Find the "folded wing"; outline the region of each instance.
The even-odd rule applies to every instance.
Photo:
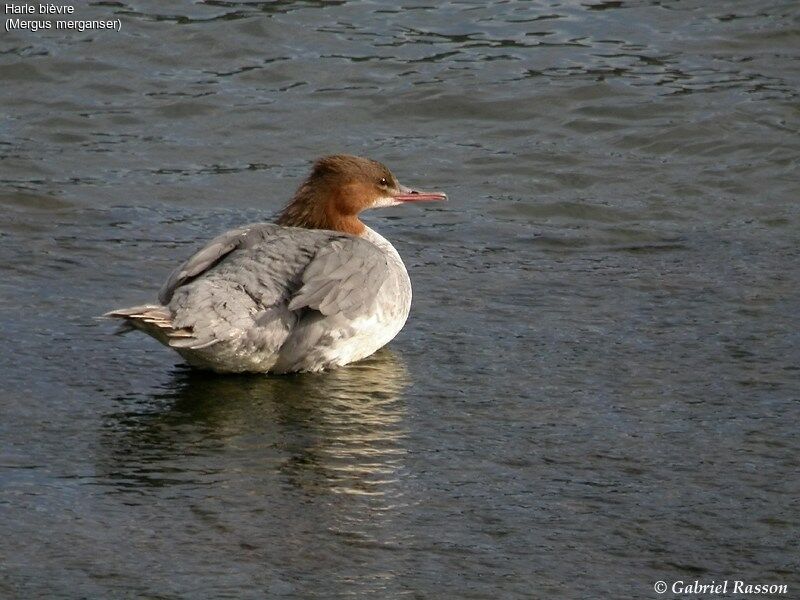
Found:
[[[350,319],[374,312],[375,304],[383,287],[390,279],[387,256],[373,244],[365,240],[348,236],[333,240],[319,250],[302,275],[302,286],[293,297],[287,307],[294,311],[308,307],[326,316],[340,314]]]
[[[219,236],[173,271],[159,293],[159,298],[171,311],[173,330],[182,332],[170,339],[169,344],[175,348],[200,350],[227,341],[239,346],[238,351],[267,355],[278,353],[297,325],[305,320],[336,316],[339,323],[375,311],[377,301],[385,286],[393,280],[385,254],[375,245],[360,238],[331,231],[281,227],[270,223],[261,223],[233,230]]]

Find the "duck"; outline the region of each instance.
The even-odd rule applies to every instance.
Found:
[[[359,215],[366,210],[411,203],[447,200],[444,192],[427,192],[401,185],[389,169],[379,161],[340,153],[317,159],[303,182],[273,222],[252,223],[226,232],[214,238],[174,269],[158,292],[158,302],[114,310],[103,316],[121,320],[124,331],[140,330],[177,352],[190,366],[222,373],[271,373],[318,372],[365,359],[390,342],[407,322],[412,299],[411,281],[399,253],[388,240],[362,222]]]

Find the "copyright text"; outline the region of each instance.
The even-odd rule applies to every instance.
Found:
[[[719,582],[713,580],[709,583],[704,583],[699,581],[687,582],[683,580],[677,580],[669,584],[665,581],[657,581],[654,585],[655,590],[659,595],[670,591],[674,594],[714,594],[723,595],[728,593],[752,595],[784,595],[788,593],[788,586],[784,584],[762,583],[752,583],[741,580],[726,580]]]

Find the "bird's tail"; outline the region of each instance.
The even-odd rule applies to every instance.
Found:
[[[188,330],[173,328],[172,314],[167,307],[160,305],[141,305],[133,307],[115,310],[105,313],[102,317],[122,319],[124,323],[117,333],[124,333],[133,329],[139,329],[155,338],[164,344],[169,346],[171,341],[186,337],[191,337],[192,333]]]

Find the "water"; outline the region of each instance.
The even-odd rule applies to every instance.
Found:
[[[800,338],[798,191],[798,10],[795,2],[681,0],[584,2],[150,1],[75,3],[76,19],[120,18],[122,31],[0,33],[0,337],[0,441],[0,596],[12,598],[648,598],[656,581],[740,579],[798,587],[798,365]],[[416,295],[409,323],[395,341],[371,360],[332,373],[283,377],[215,377],[189,371],[174,355],[144,336],[115,337],[95,316],[113,308],[151,300],[170,268],[202,241],[228,227],[267,218],[285,202],[315,157],[340,150],[381,159],[407,184],[446,190],[450,203],[376,211],[367,221],[394,242],[409,267]]]

